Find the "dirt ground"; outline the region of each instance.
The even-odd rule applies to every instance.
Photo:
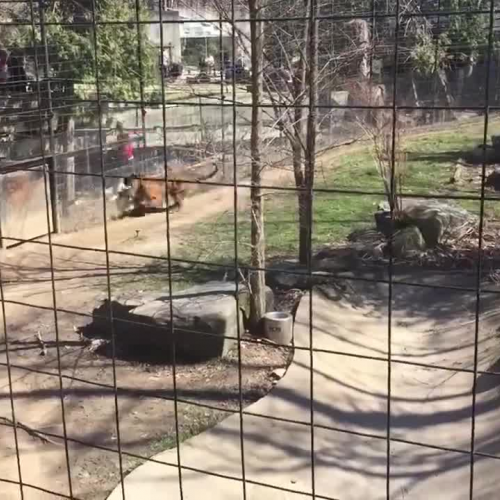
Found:
[[[175,388],[172,366],[142,359],[117,359],[115,363],[108,357],[92,352],[77,331],[90,320],[88,316],[107,295],[107,265],[110,269],[110,283],[113,294],[119,294],[122,288],[140,293],[166,279],[164,275],[149,281],[143,274],[158,255],[166,254],[165,214],[155,214],[142,218],[108,222],[108,245],[111,250],[141,255],[110,254],[108,264],[105,254],[96,250],[105,248],[103,225],[77,233],[54,236],[51,254],[47,245],[29,243],[0,253],[5,310],[6,335],[9,347],[7,354],[5,341],[0,348],[0,419],[12,418],[11,395],[16,419],[29,428],[17,430],[21,469],[24,486],[24,498],[40,500],[72,496],[82,499],[103,500],[120,479],[119,440],[123,458],[121,470],[125,473],[141,463],[141,457],[148,457],[163,449],[175,446],[175,426],[178,425],[180,439],[185,439],[212,425],[240,407],[238,356],[237,349],[226,360],[176,367]],[[243,341],[241,345],[241,402],[245,405],[258,399],[268,392],[289,363],[291,352],[268,344]],[[182,212],[171,215],[171,243],[174,250],[177,235],[205,219],[233,207],[233,189],[215,188],[189,199]],[[18,482],[18,467],[13,427],[0,424],[0,479]],[[0,490],[0,500],[21,499],[19,487],[4,481]],[[31,428],[41,431],[51,441],[46,443],[26,432]],[[280,182],[284,171],[275,171],[270,180]],[[240,203],[245,203],[248,193],[240,192]],[[65,435],[69,438],[66,443],[53,435]],[[115,401],[118,402],[119,428],[118,433]],[[73,491],[69,490],[68,463]],[[175,395],[180,402],[176,405],[172,401]],[[85,247],[79,250],[64,245]],[[9,354],[10,373],[6,367]],[[57,314],[51,309],[56,302]],[[115,394],[114,379],[118,388]]]

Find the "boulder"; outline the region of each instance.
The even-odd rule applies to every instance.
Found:
[[[296,260],[283,260],[283,261],[275,263],[269,266],[266,276],[267,284],[274,288],[287,289],[291,289],[295,288],[300,289],[307,288],[309,280],[308,269],[306,265],[299,264]]]
[[[177,355],[184,359],[208,359],[219,356],[225,356],[235,344],[238,330],[238,323],[241,317],[238,311],[234,294],[221,291],[205,290],[201,287],[187,290],[183,295],[173,296],[171,304],[168,297],[162,297],[139,306],[130,311],[130,316],[134,322],[152,325],[153,329],[147,326],[145,332],[136,331],[137,340],[142,343],[146,334],[154,347],[167,351],[172,349],[171,322],[173,324]],[[244,326],[240,322],[241,332]]]
[[[330,279],[329,273],[324,270],[321,264],[326,258],[326,252],[315,256],[313,260],[313,269],[310,276],[306,265],[303,265],[294,260],[286,260],[273,264],[268,270],[266,279],[268,284],[273,287],[286,290],[295,289],[301,289],[299,290],[309,289],[311,285],[321,284]],[[338,261],[339,266],[343,269],[344,265]],[[324,269],[329,269],[326,265]]]
[[[392,242],[392,252],[394,257],[401,258],[409,257],[419,253],[425,250],[426,245],[421,232],[416,226],[409,226],[398,231],[394,234]]]
[[[500,151],[495,147],[488,145],[480,145],[470,151],[464,154],[464,157],[467,162],[474,165],[480,165],[484,163],[488,164],[492,164],[497,163],[500,159]]]
[[[315,269],[319,271],[326,271],[331,273],[351,270],[358,267],[360,263],[360,260],[358,254],[358,248],[353,248],[349,247],[342,247],[324,248],[315,255],[313,260]],[[359,241],[356,241],[355,245],[359,245]],[[364,245],[364,242],[360,243]],[[318,273],[312,273],[316,275]]]
[[[168,293],[149,294],[115,300],[111,303],[115,331],[118,341],[130,349],[148,349],[152,352],[164,352],[168,362],[173,347],[172,320],[174,332],[177,359],[194,361],[203,360],[226,355],[236,343],[238,332],[238,322],[240,322],[240,333],[244,332],[243,318],[241,312],[247,313],[249,306],[249,293],[247,288],[242,285],[238,291],[240,312],[237,307],[235,282],[210,282],[205,284],[195,286],[172,295],[172,311]],[[107,301],[95,311],[93,326],[104,336],[109,335],[109,304]],[[273,292],[268,288],[266,295],[267,306],[271,311],[273,307]]]
[[[466,210],[451,205],[431,200],[426,200],[410,203],[406,203],[401,213],[400,220],[404,225],[415,226],[419,229],[425,241],[427,247],[431,248],[442,242],[446,238],[453,236],[458,237],[466,225],[474,219]]]
[[[496,191],[500,191],[500,171],[496,170],[495,169],[487,178],[485,184],[486,187],[491,187]]]

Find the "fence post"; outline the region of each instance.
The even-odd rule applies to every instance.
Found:
[[[87,130],[85,130],[84,135],[84,142],[83,147],[85,152],[86,166],[85,173],[87,174],[85,178],[83,183],[83,187],[82,191],[91,190],[93,186],[93,183],[90,175],[91,173],[90,154],[89,149],[91,146]]]
[[[205,130],[202,105],[202,99],[200,95],[199,100],[199,110],[200,130],[200,141],[202,144],[202,146],[204,146],[205,136]]]
[[[63,200],[63,213],[66,214],[70,205],[75,201],[75,159],[74,155],[75,147],[75,123],[73,117],[63,117],[62,120],[63,128],[62,126],[61,142],[60,146],[62,150],[63,155],[60,159],[59,163],[63,172],[64,185]]]
[[[49,182],[50,199],[52,218],[52,232],[56,234],[60,233],[60,218],[58,210],[57,201],[57,186],[55,170],[55,164],[53,155],[46,158],[48,170]]]

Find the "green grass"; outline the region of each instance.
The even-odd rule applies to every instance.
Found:
[[[318,247],[331,242],[343,240],[355,228],[366,227],[373,222],[373,214],[381,197],[354,195],[349,196],[318,193],[315,197],[314,206],[314,216],[315,230],[312,243]],[[183,246],[175,251],[175,257],[203,262],[232,263],[235,255],[234,240],[235,236],[233,212],[226,212],[214,220],[197,224],[187,233],[183,234]],[[292,192],[288,194],[275,194],[266,198],[265,219],[267,257],[296,255],[298,248],[298,213],[296,195]],[[250,215],[248,211],[238,213],[238,261],[246,262],[250,255]]]
[[[448,182],[454,166],[460,156],[460,152],[467,151],[482,142],[483,132],[483,124],[478,122],[465,126],[455,124],[455,128],[439,132],[430,132],[425,135],[421,133],[406,136],[405,146],[408,156],[406,176],[404,190],[408,193],[418,193],[441,192]],[[375,168],[372,154],[369,146],[344,154],[332,161],[327,156],[322,161],[325,177],[319,176],[316,186],[321,187],[351,188],[369,190],[380,190],[382,186],[380,178]]]
[[[369,142],[326,153],[318,159],[318,169],[315,186],[319,188],[331,188],[381,193],[372,195],[316,192],[314,200],[314,211],[313,252],[327,244],[342,242],[353,230],[374,226],[373,214],[380,202],[385,200],[382,181],[376,169]],[[483,124],[480,119],[466,123],[456,123],[448,129],[405,136],[405,147],[408,154],[407,171],[403,190],[407,193],[432,195],[450,193],[479,194],[469,186],[453,186],[449,181],[456,163],[464,151],[468,151],[482,142]],[[180,240],[180,245],[173,250],[173,258],[190,260],[194,262],[222,263],[232,265],[235,257],[234,239],[235,235],[234,213],[229,211],[218,216],[194,225],[175,238]],[[282,256],[295,257],[298,252],[298,220],[297,199],[294,191],[266,192],[265,203],[266,254],[268,258]],[[250,211],[248,207],[238,213],[237,237],[239,262],[248,262],[250,254]],[[181,289],[196,282],[215,278],[208,268],[199,265],[193,273],[180,272],[174,276],[174,289]],[[142,283],[143,288],[155,289],[165,285],[165,269],[152,269]],[[486,206],[486,216],[491,217],[500,217],[500,203],[488,202]],[[479,213],[480,204],[475,201],[459,201],[460,205],[473,213]],[[491,127],[493,134],[500,121],[494,120]]]
[[[179,442],[181,443],[192,437],[201,433],[214,426],[228,416],[227,412],[211,410],[196,407],[187,405],[184,411],[179,412]],[[169,433],[164,435],[151,443],[151,451],[155,454],[177,447],[177,442],[175,428]]]
[[[373,215],[378,204],[386,199],[383,195],[383,185],[375,166],[370,146],[366,145],[346,148],[323,156],[319,160],[316,187],[377,192],[381,195],[371,195],[328,193],[316,192],[314,202],[314,229],[313,238],[314,250],[328,243],[341,242],[355,229],[373,226]],[[456,187],[448,183],[461,152],[469,150],[482,142],[483,124],[480,119],[464,124],[454,124],[450,129],[407,135],[405,142],[408,155],[404,192],[415,194],[443,194],[462,190],[464,195],[479,194],[467,186]],[[234,259],[234,214],[229,212],[194,226],[183,238],[183,245],[176,252],[175,257],[199,261],[232,263]],[[298,232],[297,201],[294,193],[279,192],[266,195],[265,208],[265,224],[267,257],[298,255]],[[240,261],[247,261],[250,251],[250,215],[248,209],[238,214],[238,257]],[[479,203],[474,201],[459,201],[460,205],[474,213],[479,213]],[[488,203],[487,216],[500,216],[500,203]],[[492,125],[492,134],[500,122],[494,121]]]

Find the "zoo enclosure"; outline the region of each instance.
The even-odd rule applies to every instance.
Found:
[[[290,110],[303,109],[306,117],[324,112],[341,112],[342,125],[351,115],[351,122],[364,121],[368,112],[378,116],[383,114],[390,117],[392,139],[389,184],[392,191],[396,190],[395,155],[398,117],[405,114],[410,115],[416,124],[427,125],[443,118],[451,122],[451,115],[477,114],[484,117],[484,147],[489,137],[489,121],[499,108],[499,82],[497,41],[498,27],[498,5],[494,0],[478,3],[479,7],[459,9],[456,2],[437,1],[407,2],[403,0],[361,2],[351,5],[311,0],[305,6],[293,3],[289,17],[278,16],[276,12],[263,10],[257,19],[237,18],[235,14],[235,0],[218,11],[218,17],[208,18],[207,22],[230,24],[233,36],[233,51],[238,44],[239,33],[238,26],[242,24],[262,24],[266,26],[289,26],[292,32],[308,21],[320,33],[322,28],[331,37],[332,45],[340,45],[341,56],[318,53],[318,48],[313,46],[314,36],[308,39],[309,46],[301,48],[318,57],[321,66],[322,58],[331,59],[340,67],[332,71],[333,88],[318,89],[320,96],[355,87],[357,78],[364,79],[365,88],[360,92],[350,90],[350,102],[341,105],[321,102],[314,105],[314,96],[297,101],[277,92],[267,102],[255,100],[243,104],[238,100],[236,82],[227,82],[230,88],[229,97],[222,82],[217,104],[196,102],[198,109],[208,107],[231,111],[231,133],[221,135],[222,149],[232,168],[231,182],[210,182],[206,184],[234,188],[235,205],[238,199],[238,189],[250,189],[251,185],[241,179],[242,164],[238,161],[239,142],[236,117],[239,109],[261,109],[270,115],[284,108],[286,115]],[[68,98],[61,102],[62,113],[68,115],[83,105],[88,105],[98,117],[98,129],[102,132],[106,105],[127,103],[137,107],[142,112],[159,106],[162,115],[160,155],[153,158],[154,170],[168,158],[169,140],[166,105],[167,88],[165,82],[160,82],[160,100],[145,99],[144,82],[140,81],[140,96],[133,99],[107,99],[100,94],[101,76],[98,70],[95,74],[96,99]],[[50,111],[58,112],[58,101],[53,101],[49,84],[47,99],[42,99],[41,74],[51,65],[50,54],[45,56],[47,45],[37,44],[38,38],[33,35],[33,49],[43,62],[35,64],[35,89],[33,97],[37,102],[38,119],[36,139],[48,142],[41,148],[44,159],[47,146],[49,158],[57,154],[48,136],[53,132],[52,126],[44,123],[51,120]],[[66,182],[69,177],[76,177],[78,183],[88,182],[93,186],[89,190],[101,189],[102,211],[106,210],[106,189],[112,181],[131,171],[151,171],[135,163],[118,171],[106,168],[101,134],[97,133],[97,172],[84,172],[78,169],[70,172],[57,168],[55,174]],[[394,282],[393,253],[388,258],[386,282],[389,290],[388,355],[388,406],[386,439],[387,445],[387,499],[390,491],[391,443],[397,440],[391,436],[391,382],[390,373],[391,365],[400,362],[391,358],[391,315],[392,287]],[[309,213],[311,217],[308,238],[313,239],[312,212],[314,195],[385,196],[383,190],[348,190],[341,187],[316,189],[311,183],[296,187],[262,186],[273,191],[308,192]],[[462,45],[441,37],[452,20],[459,18],[470,21],[483,20],[480,28],[486,33],[474,46],[474,51],[468,51],[467,41],[462,41]],[[456,195],[481,204],[477,259],[477,298],[476,323],[480,322],[482,234],[485,201],[496,201],[485,192],[486,160],[483,156],[480,193],[468,196]],[[251,273],[265,271],[240,262],[238,255],[238,217],[234,218],[234,266],[205,261],[197,264],[217,266],[234,271],[236,289],[241,286],[239,279],[241,269]],[[422,20],[424,42],[430,38],[430,44],[417,47],[426,53],[416,55],[412,63],[408,62],[414,47],[407,48],[406,31],[414,20]],[[90,19],[80,21],[94,34],[107,25],[116,26],[131,24],[137,27],[150,22],[138,19],[101,21],[97,18],[95,9],[97,2],[91,2]],[[371,33],[372,41],[350,35],[339,41],[335,37],[342,38],[335,29],[355,20],[364,20]],[[44,4],[30,1],[25,3],[31,15],[24,22],[37,32],[45,30],[44,21],[37,9],[43,12]],[[472,428],[470,459],[471,469],[470,498],[473,498],[475,460],[482,454],[474,450],[474,428]],[[311,473],[314,478],[314,408],[311,402]],[[372,103],[372,87],[376,85],[384,85],[385,96],[382,102]],[[178,450],[179,489],[182,497],[183,470],[191,469],[182,465],[182,448]],[[120,480],[124,484],[124,471],[121,465],[122,451],[118,432],[116,449],[110,450],[120,455]],[[70,466],[68,461],[68,493],[54,492],[64,498],[73,498],[71,482]],[[440,198],[435,194],[415,192],[402,195],[411,198]],[[416,64],[423,59],[430,58],[430,71],[416,71]],[[118,408],[119,388],[115,380],[113,388],[116,395],[116,423],[118,430],[120,417]],[[37,488],[23,482],[21,467],[18,480],[21,498],[25,488]],[[181,108],[192,108],[193,102],[177,98],[175,106]],[[244,421],[245,411],[242,405],[239,411],[241,425],[240,432],[241,438],[245,433]],[[314,351],[312,339],[314,315],[311,301],[310,329],[311,333],[311,356]],[[57,248],[58,242],[50,237],[39,244]],[[45,202],[50,221],[52,204],[45,188]],[[1,237],[20,242],[31,239],[22,235]],[[51,437],[62,438],[66,446],[75,438],[64,434]],[[7,29],[17,26],[19,22],[6,21],[1,24]],[[323,133],[326,141],[337,131],[334,127]],[[454,62],[444,64],[440,58],[443,51]],[[12,420],[16,422],[15,401],[11,390],[12,404]],[[167,212],[165,219],[168,246],[170,216]],[[16,171],[30,173],[32,167],[24,167],[17,165]],[[308,258],[307,276],[312,276],[311,253]],[[8,353],[8,334],[4,311],[5,342]],[[311,373],[311,400],[315,399],[313,376]],[[108,318],[111,331],[115,328],[112,312]],[[245,484],[246,480],[243,473],[242,486],[242,498],[246,496]],[[1,171],[2,187],[10,174]],[[320,498],[313,492],[297,492],[313,498]],[[107,247],[102,251],[107,255],[109,276],[109,255],[113,252]],[[163,24],[163,10],[160,6],[158,23]],[[479,373],[476,360],[472,372],[476,378]],[[472,415],[475,411],[475,387],[473,388]],[[8,358],[2,364],[7,370],[11,369]],[[94,56],[97,64],[100,55],[96,47]],[[240,346],[242,332],[238,331],[236,338]],[[245,457],[242,450],[242,470],[245,471]],[[347,48],[354,38],[357,48]],[[171,290],[172,276],[170,267],[168,278]],[[104,231],[107,230],[106,217],[103,216]],[[166,260],[171,267],[173,260],[169,255]],[[172,361],[174,368],[174,381],[176,359],[174,354]],[[113,292],[108,281],[109,299]],[[284,101],[275,104],[276,95]],[[61,405],[64,413],[64,399],[61,393]],[[466,73],[472,68],[472,75],[466,78]],[[175,339],[173,323],[170,335]],[[181,444],[178,432],[175,444]],[[341,492],[330,498],[342,498]],[[280,489],[275,486],[265,484],[261,486]],[[8,300],[2,298],[2,305],[8,304]],[[2,202],[5,207],[6,199],[3,193]],[[53,376],[62,377],[60,370]],[[282,47],[270,47],[280,52]],[[274,130],[279,130],[278,118]],[[285,490],[294,493],[294,489],[290,487]],[[262,0],[261,7],[269,6]],[[141,53],[140,39],[137,49]],[[204,472],[202,466],[197,472]],[[150,457],[137,457],[146,460]]]

